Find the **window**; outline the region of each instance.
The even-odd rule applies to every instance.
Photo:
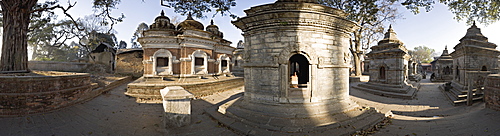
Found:
[[[204,64],[204,58],[199,57],[195,57],[195,66],[203,66]]]
[[[481,71],[487,71],[487,70],[486,66],[482,66]]]
[[[158,57],[157,60],[157,67],[162,67],[169,66],[169,61],[168,57]]]
[[[221,67],[227,67],[227,63],[228,65],[227,60],[222,60],[221,63]]]

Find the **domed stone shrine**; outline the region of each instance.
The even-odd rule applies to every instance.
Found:
[[[171,23],[169,18],[164,15],[163,10],[160,15],[156,18],[154,23],[151,25],[149,30],[144,31],[144,36],[138,39],[144,50],[144,77],[176,77],[205,76],[219,74],[230,73],[230,66],[233,52],[235,48],[230,46],[231,42],[223,39],[222,32],[219,31],[217,26],[212,23],[207,27],[207,31],[204,31],[204,26],[200,22],[193,20],[190,13],[187,18],[176,27]]]
[[[370,47],[372,51],[366,55],[370,58],[369,71],[370,75],[368,83],[357,84],[359,85],[354,87],[356,89],[383,96],[405,99],[413,99],[416,93],[418,88],[408,82],[409,77],[413,74],[416,74],[416,66],[412,63],[411,58],[403,42],[398,39],[396,33],[390,25],[382,40],[378,42],[378,45]],[[415,83],[415,86],[418,86],[418,83]]]
[[[380,120],[384,116],[373,109],[367,108],[363,109],[349,98],[349,78],[350,58],[349,43],[350,33],[359,26],[355,23],[346,19],[347,14],[340,10],[318,4],[313,0],[279,0],[273,4],[261,5],[245,10],[246,16],[238,19],[232,23],[244,32],[245,47],[243,52],[245,87],[244,96],[239,100],[223,104],[214,112],[208,112],[214,117],[224,124],[246,135],[267,135],[271,132],[279,133],[320,134],[331,134],[338,135],[347,134],[367,127]],[[338,127],[348,123],[354,126],[346,129]],[[233,125],[242,123],[246,125]]]
[[[242,78],[237,79],[232,76],[231,68],[233,64],[233,52],[236,48],[230,46],[231,42],[227,40],[223,39],[223,34],[216,25],[212,21],[210,25],[206,27],[206,32],[203,24],[193,19],[191,14],[177,26],[171,23],[169,18],[162,11],[160,16],[156,17],[153,23],[143,33],[144,36],[138,38],[143,50],[143,60],[144,72],[142,77],[133,82],[128,85],[126,94],[137,98],[138,102],[161,102],[161,98],[160,90],[168,86],[180,86],[197,96],[204,95],[230,88],[243,84]],[[225,78],[218,78],[220,76]]]
[[[489,74],[497,74],[499,70],[498,66],[499,62],[498,56],[500,55],[500,51],[496,50],[497,45],[488,41],[488,38],[483,35],[474,22],[473,25],[467,30],[466,35],[459,40],[460,42],[454,48],[455,50],[450,54],[453,60],[452,71],[453,78],[450,85],[445,84],[439,87],[444,90],[446,95],[453,104],[467,103],[466,95],[469,85],[473,91],[471,101],[480,101],[483,97],[480,92],[477,92],[478,88],[483,88],[485,80]],[[470,101],[468,104],[472,104]]]

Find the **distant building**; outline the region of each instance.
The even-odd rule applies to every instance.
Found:
[[[101,42],[97,47],[92,50],[89,56],[90,57],[89,61],[90,63],[99,64],[105,65],[105,68],[106,72],[112,72],[114,69],[115,63],[115,59],[116,49],[112,48],[114,47],[109,44],[104,42]]]
[[[448,54],[448,51],[446,46],[441,56],[434,59],[435,60],[431,62],[432,66],[433,75],[431,80],[436,81],[451,81],[453,78],[452,71],[453,65],[453,61],[452,56]]]

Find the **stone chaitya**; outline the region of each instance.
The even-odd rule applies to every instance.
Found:
[[[389,28],[385,34],[384,39],[378,42],[378,45],[371,47],[371,52],[366,55],[370,58],[369,70],[370,78],[368,83],[359,84],[358,86],[354,86],[354,88],[365,91],[375,94],[384,96],[389,97],[401,98],[406,99],[411,99],[415,96],[417,89],[413,85],[409,84],[407,80],[410,74],[416,73],[416,67],[417,66],[413,67],[414,64],[410,61],[411,57],[408,53],[408,51],[401,41],[397,37],[394,31],[390,25]]]
[[[473,100],[480,100],[484,97],[478,92],[477,93],[475,88],[482,88],[484,84],[484,81],[488,74],[498,73],[498,56],[500,55],[500,51],[496,50],[497,45],[488,41],[488,38],[482,34],[480,29],[474,23],[467,31],[465,36],[461,38],[459,43],[454,47],[455,51],[450,54],[453,60],[453,66],[452,71],[453,79],[450,84],[445,84],[440,87],[445,93],[452,102],[453,104],[466,103],[467,90],[469,85],[469,80],[473,81],[472,82],[472,88],[474,88],[473,95]]]
[[[433,73],[430,78],[432,80],[430,81],[441,82],[448,82],[452,80],[453,78],[452,72],[453,64],[453,60],[451,56],[448,52],[446,45],[445,48],[443,51],[442,55],[433,61],[431,62],[433,69]]]
[[[243,60],[244,42],[241,40],[240,40],[237,45],[236,49],[233,53],[234,59],[232,70],[233,75],[238,76],[244,76],[244,70],[242,66],[243,62],[244,62]]]
[[[243,59],[245,86],[244,96],[238,100],[220,104],[220,106],[209,109],[206,111],[220,122],[245,135],[268,135],[282,133],[289,135],[293,133],[313,135],[317,133],[343,135],[368,127],[381,119],[384,116],[372,108],[362,108],[349,98],[349,78],[350,58],[349,43],[350,33],[358,27],[355,23],[346,19],[347,14],[340,10],[317,4],[315,0],[279,0],[275,3],[253,7],[245,11],[246,16],[238,19],[232,23],[244,32],[245,45]],[[351,127],[339,127],[350,123]]]

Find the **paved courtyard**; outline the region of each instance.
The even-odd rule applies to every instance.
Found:
[[[243,93],[243,87],[234,89],[208,96],[193,101],[193,110],[192,125],[180,128],[165,130],[162,123],[162,104],[137,104],[134,99],[124,95],[126,83],[90,101],[47,113],[17,117],[0,117],[0,135],[4,136],[13,135],[96,135],[226,135],[238,135],[219,124],[203,113],[203,109],[231,100],[238,99]],[[375,107],[383,112],[392,111],[393,115],[392,124],[374,134],[378,136],[431,135],[500,135],[500,112],[484,108],[484,103],[476,103],[471,106],[452,106],[437,88],[440,83],[431,83],[427,78],[421,81],[421,88],[415,100],[405,100],[388,98],[369,94],[358,90],[350,89],[351,98],[363,106]]]

